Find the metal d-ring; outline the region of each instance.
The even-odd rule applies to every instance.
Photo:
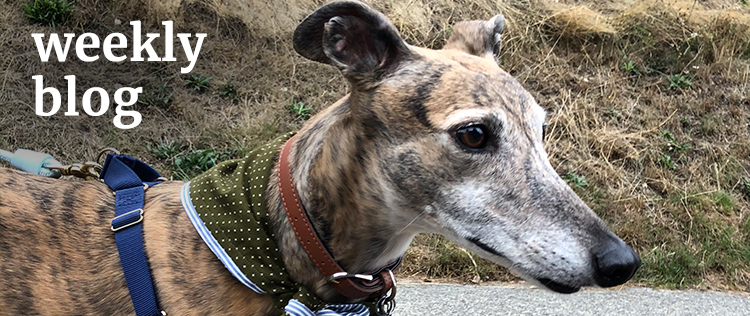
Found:
[[[102,157],[109,153],[113,153],[117,155],[121,154],[120,153],[119,151],[113,148],[109,147],[102,149],[97,156],[95,162],[98,163],[100,162]]]

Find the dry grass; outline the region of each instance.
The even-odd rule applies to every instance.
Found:
[[[380,0],[367,2],[388,14],[411,45],[441,48],[456,21],[488,18],[501,11],[508,19],[500,65],[516,77],[549,113],[550,132],[546,146],[553,164],[561,175],[585,176],[586,186],[572,185],[609,226],[642,254],[645,264],[637,276],[638,283],[655,286],[750,290],[750,8],[739,1],[592,1],[582,6],[578,1],[412,0]],[[289,37],[297,22],[323,1],[287,0],[274,2],[229,0],[133,0],[125,2],[102,0],[79,0],[70,21],[56,28],[55,32],[131,33],[127,20],[143,20],[155,30],[160,20],[175,19],[179,32],[205,32],[209,34],[193,74],[213,77],[210,92],[196,93],[185,86],[185,77],[179,74],[180,63],[82,63],[77,61],[41,64],[29,34],[53,30],[31,25],[21,11],[23,1],[4,0],[5,9],[0,14],[0,148],[26,147],[46,151],[69,163],[90,159],[101,147],[112,146],[152,163],[169,174],[175,170],[170,159],[161,159],[145,147],[178,140],[184,153],[210,148],[229,156],[255,146],[282,132],[298,129],[304,122],[289,111],[290,105],[302,102],[317,112],[346,93],[346,83],[334,69],[307,61],[293,53]],[[45,74],[45,84],[63,88],[63,75],[77,74],[80,95],[89,87],[100,86],[114,93],[114,85],[141,86],[156,93],[161,85],[172,93],[166,106],[140,106],[145,120],[135,131],[117,131],[112,125],[112,111],[100,118],[38,117],[33,113],[33,75]],[[471,256],[438,236],[421,236],[409,252],[402,273],[433,278],[447,277],[465,281],[509,279],[503,270]],[[239,100],[222,97],[218,92],[228,82],[237,88]]]

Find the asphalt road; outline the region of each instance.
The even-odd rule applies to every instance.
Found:
[[[458,315],[531,315],[535,316],[558,315],[602,315],[625,316],[665,315],[728,316],[750,315],[750,293],[734,293],[656,290],[645,288],[630,288],[609,290],[599,289],[583,290],[577,293],[568,295],[558,294],[528,286],[512,285],[460,285],[411,282],[399,282],[395,316]]]

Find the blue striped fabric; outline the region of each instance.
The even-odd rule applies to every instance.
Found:
[[[236,278],[242,283],[257,293],[262,294],[266,293],[244,275],[239,268],[214,238],[197,213],[191,201],[189,191],[190,182],[184,184],[180,191],[180,196],[182,204],[191,222],[196,229],[203,240],[229,271]],[[361,304],[345,304],[329,305],[322,309],[315,312],[312,311],[303,304],[296,300],[291,299],[285,308],[285,312],[289,315],[294,316],[370,316],[369,309],[365,306]]]
[[[361,304],[347,304],[329,305],[322,309],[316,312],[312,311],[298,301],[293,299],[291,299],[285,308],[286,314],[293,316],[370,316],[369,309],[365,306]]]

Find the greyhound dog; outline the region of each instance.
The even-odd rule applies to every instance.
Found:
[[[543,143],[545,112],[516,80],[497,65],[495,58],[500,48],[504,19],[501,14],[487,21],[458,22],[443,49],[433,50],[407,45],[385,15],[357,1],[332,2],[311,13],[294,31],[294,49],[305,58],[337,67],[350,84],[351,93],[310,119],[294,137],[289,158],[291,175],[310,220],[336,261],[350,273],[369,272],[403,255],[415,234],[437,232],[455,243],[507,268],[530,282],[558,293],[572,293],[585,286],[611,287],[628,281],[640,266],[640,257],[610,230],[557,174],[549,162]],[[114,207],[113,193],[100,181],[72,182],[44,178],[3,168],[0,172],[0,315],[130,315],[134,313],[110,226]],[[252,291],[232,276],[201,239],[183,209],[178,193],[183,183],[165,182],[146,191],[143,226],[146,252],[161,307],[170,315],[274,315],[270,296]],[[348,302],[333,291],[328,277],[318,272],[295,235],[280,200],[279,180],[275,172],[268,180],[266,199],[275,243],[289,276],[324,301]]]

